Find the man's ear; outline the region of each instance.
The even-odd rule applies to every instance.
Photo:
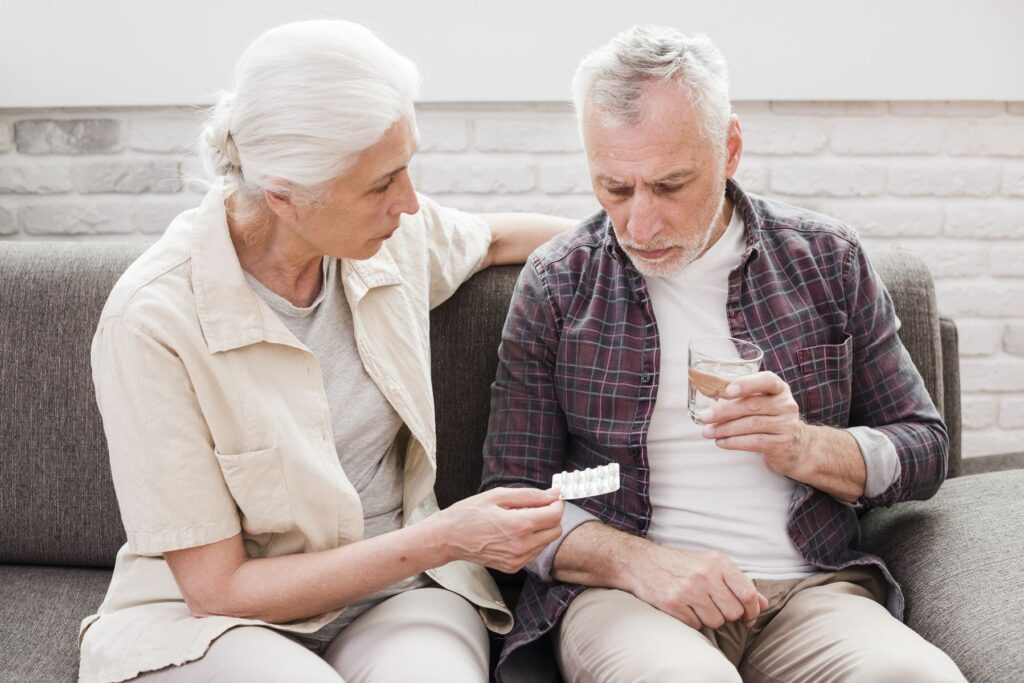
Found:
[[[736,172],[742,155],[743,145],[741,128],[738,119],[736,115],[731,115],[728,128],[726,147],[727,147],[726,170],[725,174],[727,178],[732,178]]]
[[[298,222],[298,209],[289,196],[282,192],[270,189],[265,189],[264,192],[266,202],[271,211],[282,221],[289,224],[294,224]]]

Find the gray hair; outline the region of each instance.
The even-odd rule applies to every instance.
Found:
[[[731,113],[727,67],[723,55],[707,36],[698,34],[687,36],[672,28],[649,26],[635,26],[612,38],[608,43],[590,53],[577,68],[572,85],[574,104],[578,119],[581,124],[586,104],[615,122],[631,125],[639,123],[643,117],[641,91],[652,82],[676,82],[683,93],[695,107],[702,134],[709,139],[725,142]]]
[[[265,32],[249,45],[235,67],[235,90],[224,93],[209,115],[198,142],[198,152],[209,175],[223,180],[226,195],[238,194],[242,200],[241,211],[257,214],[263,207],[263,190],[279,192],[302,203],[318,201],[324,185],[352,168],[359,153],[376,143],[397,120],[413,114],[413,100],[419,90],[419,73],[413,63],[384,44],[373,32],[357,24],[339,20],[316,20],[288,23]]]

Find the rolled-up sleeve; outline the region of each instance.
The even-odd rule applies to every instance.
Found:
[[[217,461],[211,435],[182,359],[171,350],[119,315],[103,320],[93,340],[91,355],[94,385],[108,445],[112,476],[130,551],[149,556],[223,540],[241,531],[238,509],[228,489]]]
[[[561,536],[544,548],[538,556],[526,566],[526,570],[543,581],[548,582],[552,581],[551,570],[554,559],[561,545],[569,534],[583,524],[591,521],[600,522],[599,518],[574,504],[567,502],[564,506],[564,510],[561,522]]]
[[[858,426],[847,429],[858,445],[865,463],[866,479],[864,494],[865,498],[871,498],[881,495],[898,480],[900,466],[899,459],[894,445],[882,432],[868,427]]]

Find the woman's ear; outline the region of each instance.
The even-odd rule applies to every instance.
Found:
[[[282,221],[289,224],[294,224],[298,222],[298,209],[289,196],[285,193],[269,189],[264,189],[265,201],[272,212]]]

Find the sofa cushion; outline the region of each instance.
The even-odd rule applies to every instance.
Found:
[[[0,562],[31,564],[55,564],[111,566],[124,537],[111,481],[102,424],[95,404],[90,368],[90,344],[101,309],[115,281],[141,250],[141,246],[47,242],[4,244],[0,252],[0,268],[5,284],[0,290],[0,396],[4,396],[4,419],[0,420],[0,516],[4,527],[0,537]]]
[[[80,569],[57,567],[0,566],[0,604],[4,613],[0,625],[0,681],[51,682],[77,680],[79,658],[77,640],[79,625],[84,617],[94,612],[103,599],[112,573],[104,569]]]
[[[1020,680],[1024,667],[1024,648],[1012,645],[1024,631],[1024,593],[1021,583],[1024,560],[1024,538],[1019,529],[1024,516],[1024,471],[1016,470],[949,479],[932,499],[903,503],[892,508],[874,510],[864,518],[863,548],[882,557],[906,593],[907,624],[949,654],[972,683]]]

